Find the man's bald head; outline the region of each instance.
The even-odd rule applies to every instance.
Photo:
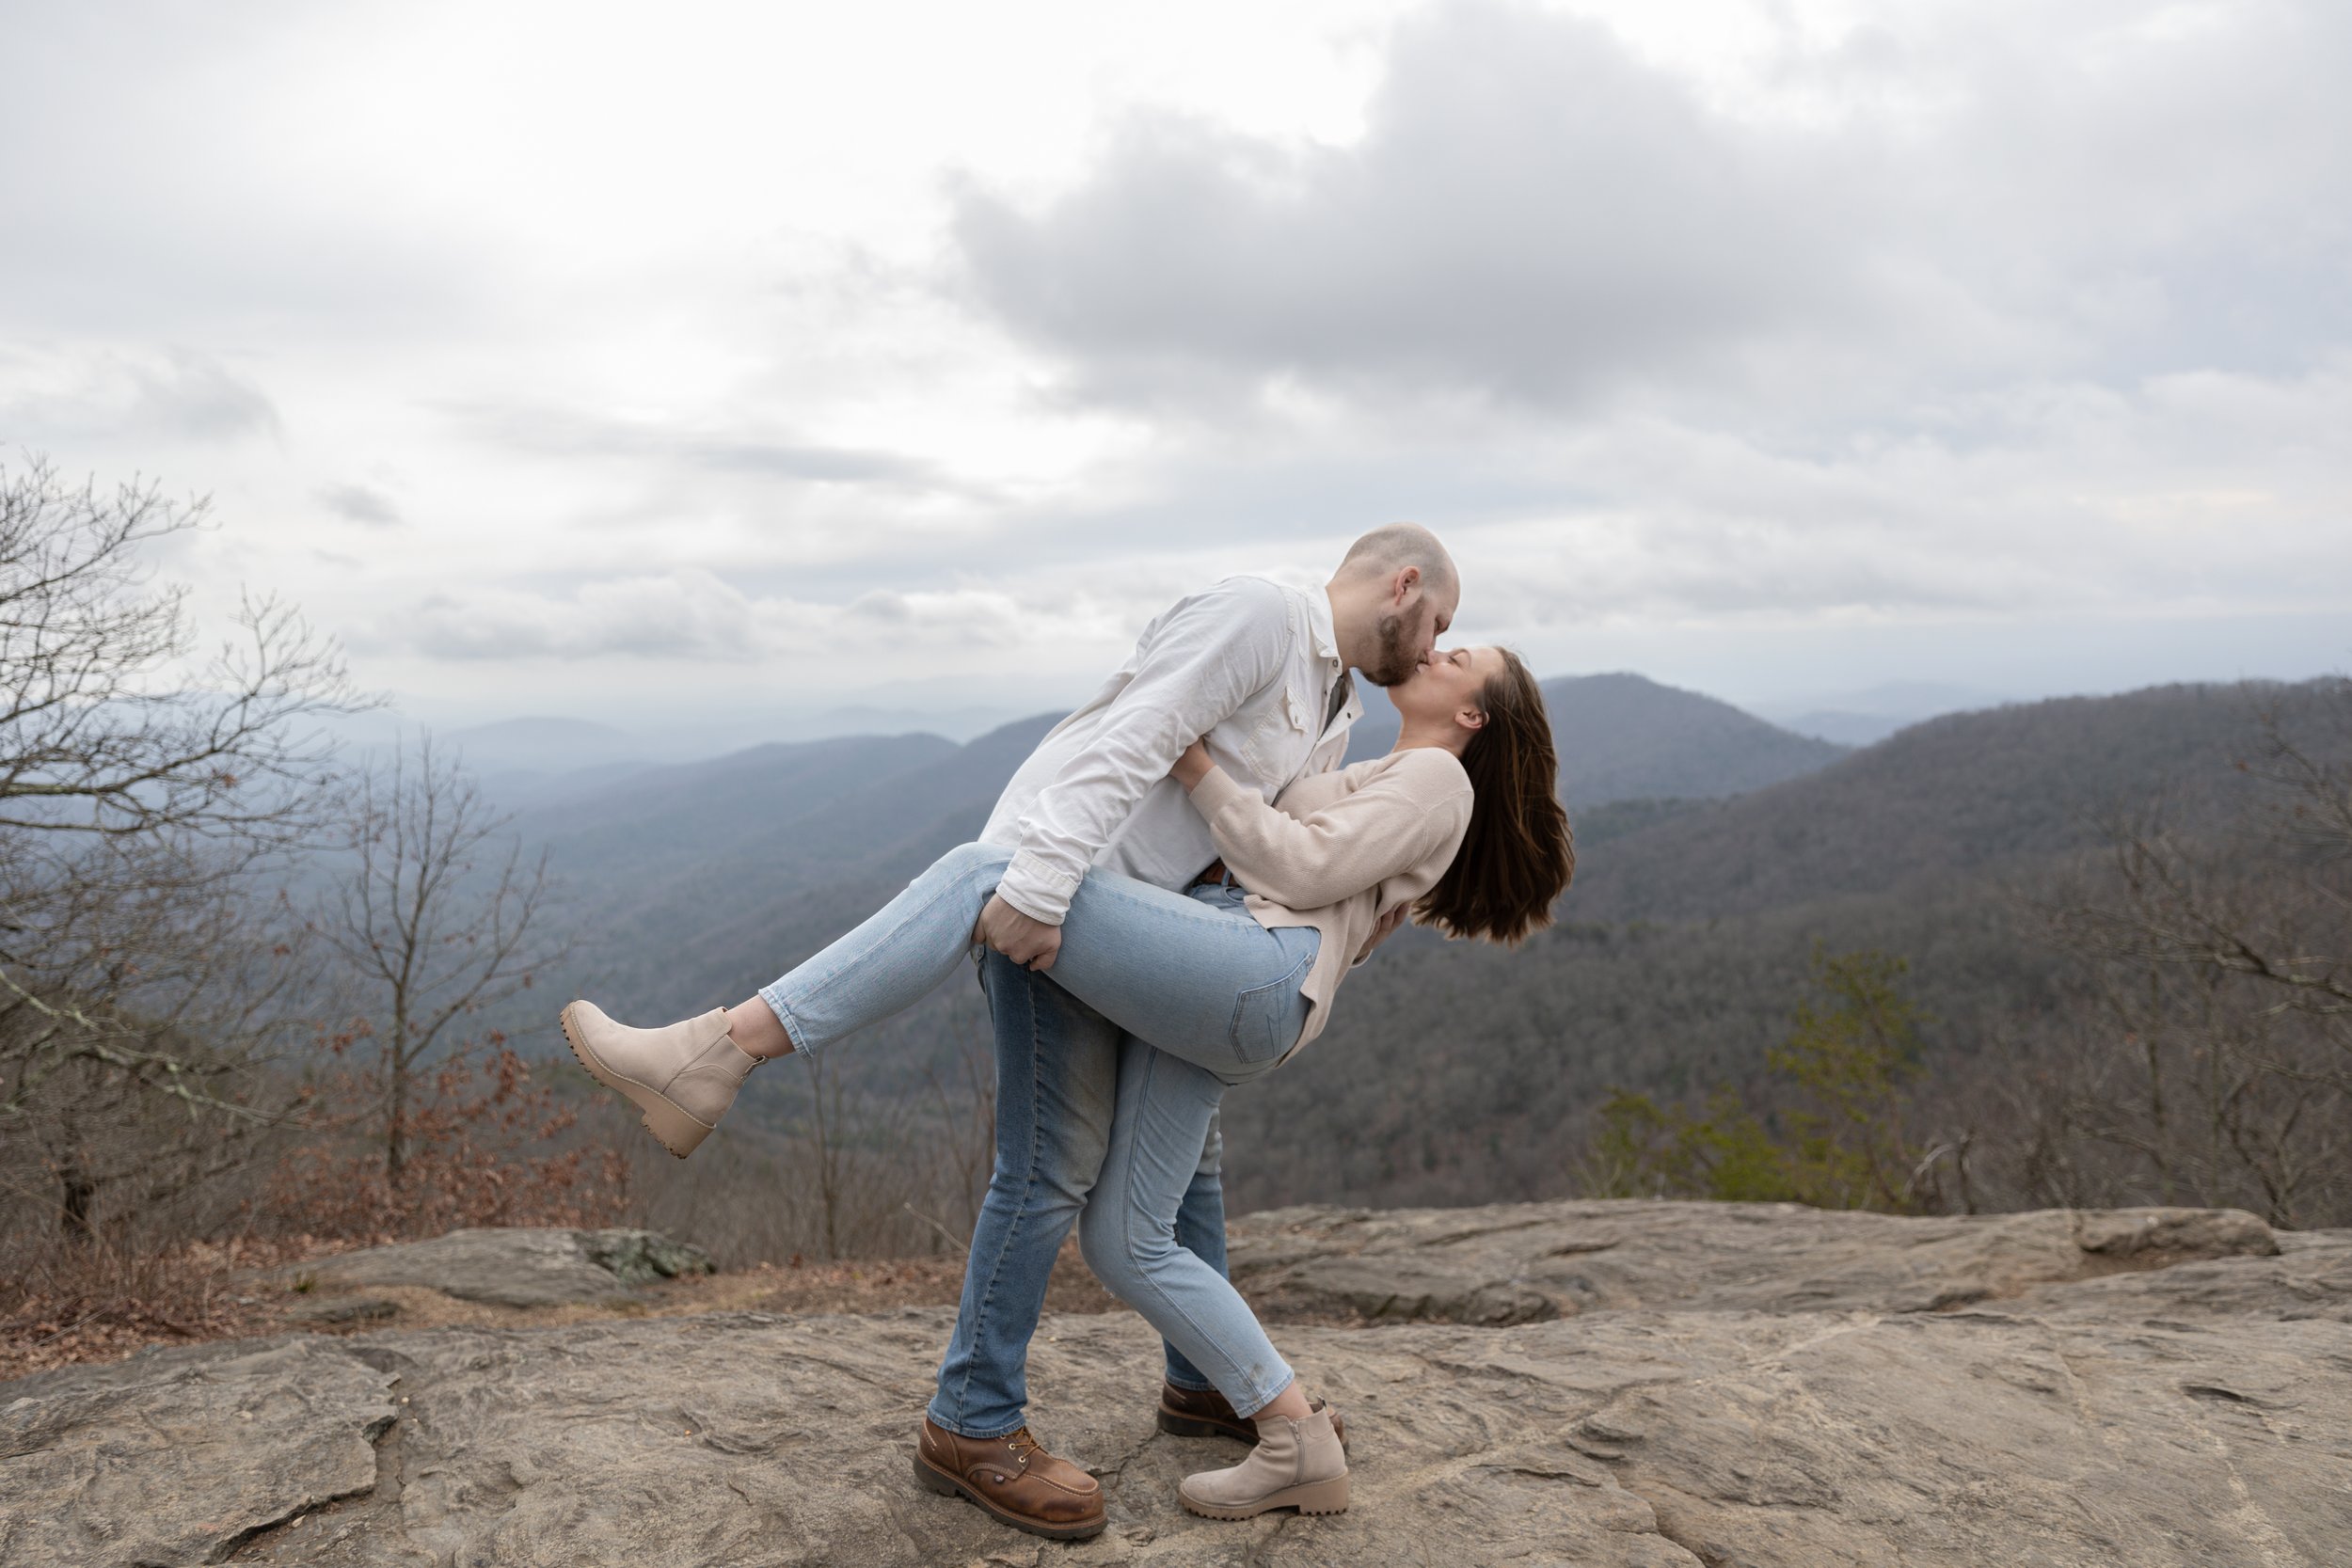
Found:
[[[1455,564],[1433,533],[1417,524],[1393,524],[1364,533],[1348,550],[1327,590],[1333,609],[1335,631],[1344,660],[1376,685],[1391,686],[1407,678],[1426,657],[1457,611],[1460,593]]]
[[[1459,578],[1451,557],[1433,532],[1419,524],[1396,523],[1369,531],[1354,542],[1341,562],[1341,575],[1388,578],[1403,567],[1418,567],[1429,591],[1443,590],[1448,597],[1458,597]]]

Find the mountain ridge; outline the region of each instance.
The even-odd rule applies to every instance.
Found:
[[[1573,807],[1652,798],[1715,798],[1739,794],[1828,766],[1848,752],[1844,746],[1796,734],[1716,698],[1623,672],[1540,679],[1559,758],[1562,796]],[[1395,710],[1382,689],[1358,683],[1366,711],[1352,732],[1346,760],[1352,763],[1388,751],[1399,729]]]

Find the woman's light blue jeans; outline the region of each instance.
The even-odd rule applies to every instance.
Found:
[[[1220,1273],[1175,1241],[1175,1216],[1200,1164],[1204,1143],[1224,1088],[1271,1070],[1299,1038],[1309,1008],[1301,990],[1321,940],[1311,927],[1267,930],[1246,911],[1241,889],[1227,881],[1179,894],[1099,870],[1087,875],[1073,896],[1049,978],[1133,1037],[1121,1043],[1110,1147],[1079,1222],[1082,1250],[1099,1279],[1139,1312],[1247,1418],[1280,1393],[1293,1377],[1248,1306]],[[1011,856],[1009,848],[973,844],[949,851],[869,920],[759,991],[802,1052],[815,1053],[917,1002],[973,955],[972,929]]]

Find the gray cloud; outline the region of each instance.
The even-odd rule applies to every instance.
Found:
[[[473,438],[545,455],[656,460],[720,475],[748,475],[816,484],[874,484],[923,489],[958,488],[954,482],[929,462],[895,453],[650,424],[557,408],[501,407],[450,402],[441,408]]]
[[[1485,8],[1450,8],[1408,25],[1398,39],[1363,141],[1340,150],[1286,150],[1168,117],[1130,123],[1089,182],[1041,212],[1025,214],[974,184],[957,193],[953,228],[977,297],[1020,332],[1069,355],[1112,389],[1175,384],[1206,369],[1344,378],[1359,372],[1431,377],[1547,401],[1838,311],[1867,285],[1848,238],[1860,218],[1851,192],[1825,181],[1818,150],[1788,137],[1730,135],[1681,83],[1635,61],[1609,33],[1584,21]]]
[[[32,343],[0,344],[0,426],[11,439],[38,443],[99,436],[157,441],[228,442],[254,436],[276,437],[281,428],[278,411],[265,392],[210,356],[177,345],[140,350],[87,346],[54,348]]]
[[[2038,624],[2052,649],[2087,615],[2318,615],[2351,568],[2352,8],[2331,0],[1745,1],[1737,40],[1601,25],[1523,5],[1443,3],[1405,17],[1358,135],[1343,146],[1279,139],[1162,111],[1120,122],[1061,194],[1030,195],[1059,155],[1029,132],[973,138],[955,108],[859,92],[906,151],[846,201],[810,168],[674,182],[734,156],[646,81],[648,118],[601,143],[611,112],[578,71],[540,70],[551,37],[593,58],[636,59],[642,24],[553,8],[494,40],[456,12],[254,0],[234,20],[157,0],[127,8],[15,8],[8,42],[27,61],[1,107],[0,210],[40,215],[0,247],[0,444],[46,446],[75,471],[149,471],[234,502],[184,563],[286,588],[400,673],[474,703],[534,669],[599,701],[632,668],[650,705],[843,661],[893,673],[1094,672],[1170,596],[1233,569],[1313,574],[1364,527],[1406,516],[1443,531],[1469,574],[1464,634],[1521,639],[1552,668],[1673,656],[1659,671],[1713,685],[1679,650],[1703,628],[1733,674],[1800,624],[1828,659],[1853,626]],[[1146,79],[1072,38],[1078,71],[1027,58],[972,62],[1052,97],[1051,126]],[[776,144],[749,94],[726,105],[732,150]],[[925,209],[919,161],[990,159]],[[420,76],[445,96],[421,120]]]
[[[929,463],[887,452],[783,442],[713,439],[688,436],[676,440],[672,450],[684,460],[716,469],[743,472],[815,483],[879,483],[930,488],[941,484],[945,477]]]
[[[383,616],[353,641],[369,651],[398,650],[442,661],[623,658],[754,667],[766,658],[836,656],[859,636],[879,636],[898,646],[930,650],[944,658],[1016,646],[1039,608],[1005,591],[967,589],[927,592],[876,590],[845,604],[757,594],[707,570],[689,568],[532,586],[511,581],[429,592],[397,613]]]
[[[706,573],[600,579],[586,584],[565,600],[502,586],[426,595],[398,618],[357,641],[371,648],[407,648],[439,660],[470,661],[609,656],[747,663],[760,651],[739,629],[749,618],[749,603]]]
[[[404,521],[397,505],[382,492],[362,484],[347,483],[325,487],[316,492],[318,500],[331,511],[349,520],[373,527],[396,527]]]
[[[2342,204],[2316,212],[2313,192],[2352,190],[2352,101],[2339,89],[2352,65],[2352,28],[2339,8],[2278,1],[2175,20],[2212,35],[2182,40],[2153,6],[1979,7],[1855,33],[1824,52],[1790,44],[1777,84],[1811,112],[1751,112],[1706,101],[1692,81],[1640,60],[1597,24],[1503,5],[1444,5],[1399,27],[1360,142],[1339,148],[1280,146],[1163,115],[1131,121],[1083,182],[1045,205],[1025,209],[968,180],[952,197],[961,285],[980,307],[1070,366],[1079,398],[1216,406],[1243,385],[1300,381],[1348,396],[1447,388],[1550,407],[1649,388],[1772,419],[1839,397],[1843,420],[1875,400],[2045,373],[2137,374],[2191,365],[2298,369],[2352,328],[2352,239]]]

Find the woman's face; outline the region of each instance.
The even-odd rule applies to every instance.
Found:
[[[1456,721],[1466,714],[1484,715],[1484,690],[1488,680],[1504,671],[1504,656],[1498,647],[1439,649],[1407,679],[1391,688],[1390,694],[1402,718],[1424,722]]]

